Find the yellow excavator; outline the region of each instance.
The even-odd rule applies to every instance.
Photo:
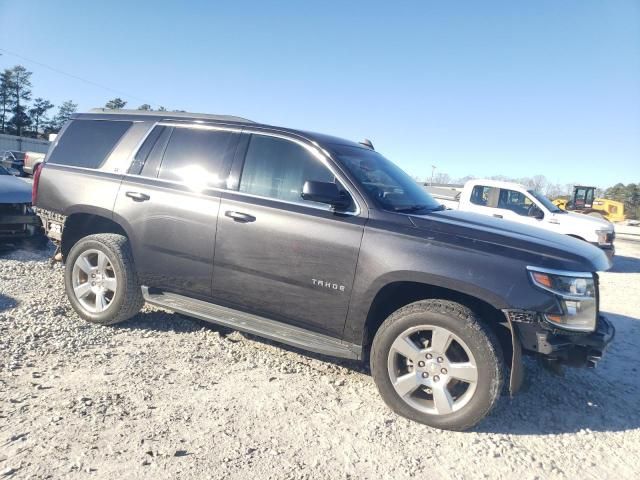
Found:
[[[624,204],[618,201],[602,198],[595,198],[595,193],[596,187],[590,186],[579,186],[574,186],[573,195],[569,198],[558,198],[552,201],[555,205],[564,210],[605,218],[611,222],[625,221],[624,210]]]

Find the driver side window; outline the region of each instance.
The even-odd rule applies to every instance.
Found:
[[[304,181],[335,182],[336,178],[324,164],[303,147],[291,141],[282,138],[253,134],[246,155],[238,191],[260,196],[295,203],[312,205],[321,208],[331,208],[327,205],[303,199],[301,195]]]
[[[529,216],[529,210],[535,206],[531,200],[521,192],[505,189],[501,189],[498,204],[498,208],[506,209],[512,211],[517,214],[523,216]]]

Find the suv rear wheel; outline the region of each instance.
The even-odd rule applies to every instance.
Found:
[[[140,287],[138,283],[128,239],[119,234],[95,234],[83,238],[74,245],[66,259],[65,278],[65,287],[67,295],[73,307],[80,317],[90,322],[103,325],[113,324],[127,320],[139,312],[144,303]]]
[[[452,430],[465,430],[475,425],[486,416],[498,400],[504,375],[504,366],[499,343],[494,333],[482,324],[479,318],[469,308],[454,302],[442,300],[423,300],[408,305],[398,310],[385,320],[375,336],[371,353],[371,369],[374,380],[385,402],[397,413],[410,419],[438,428]]]

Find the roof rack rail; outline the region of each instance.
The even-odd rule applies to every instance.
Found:
[[[242,117],[229,115],[220,115],[199,113],[183,112],[157,111],[138,110],[128,109],[118,109],[96,108],[91,108],[88,113],[94,113],[118,115],[132,115],[149,116],[171,118],[194,118],[206,120],[212,120],[227,121],[249,123],[256,123],[251,120]]]

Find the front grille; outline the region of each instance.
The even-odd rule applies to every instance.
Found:
[[[26,225],[22,224],[0,224],[0,233],[6,233],[21,232],[25,230],[26,229]]]
[[[538,321],[538,317],[537,313],[528,311],[516,310],[511,310],[507,312],[510,322],[527,323],[532,323]]]
[[[16,204],[4,203],[0,205],[0,215],[11,215],[20,214],[24,213],[24,204]]]

